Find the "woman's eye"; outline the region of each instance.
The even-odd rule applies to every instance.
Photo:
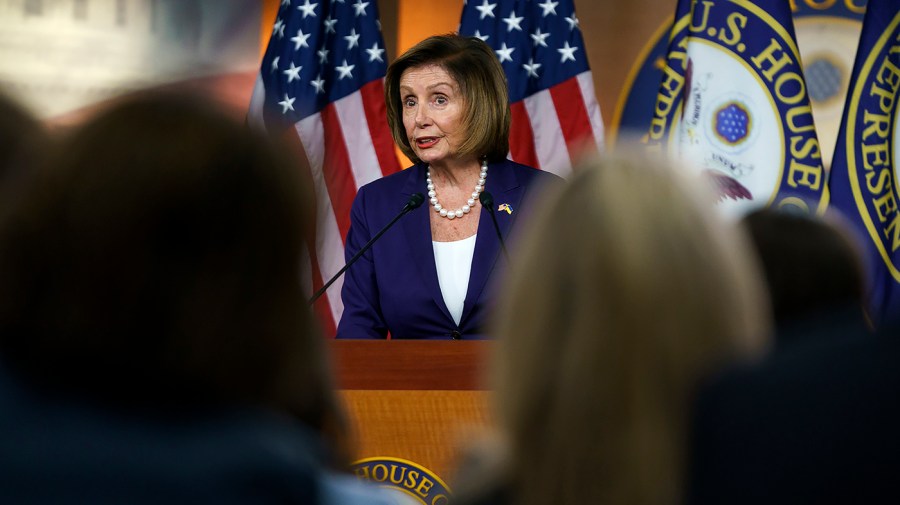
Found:
[[[440,96],[435,98],[435,103],[439,105],[445,105],[447,102],[448,101],[446,97]]]
[[[404,105],[407,107],[411,107],[415,106],[415,100],[411,99],[407,99],[404,101]]]

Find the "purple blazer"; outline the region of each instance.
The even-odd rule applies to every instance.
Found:
[[[427,202],[404,216],[346,271],[342,292],[344,311],[337,330],[337,338],[384,339],[389,331],[394,339],[485,339],[482,328],[491,297],[489,283],[504,266],[500,243],[486,210],[482,208],[467,292],[459,325],[455,323],[446,306],[439,285],[433,251],[429,214],[435,210]],[[377,180],[360,188],[351,209],[351,224],[345,245],[345,259],[349,259],[376,233],[398,213],[411,195],[417,192],[426,194],[425,165],[419,164],[405,170]],[[485,189],[494,196],[495,212],[500,230],[509,248],[509,234],[521,213],[531,214],[527,206],[539,185],[562,182],[556,175],[506,160],[490,164]],[[502,204],[508,204],[512,212],[496,211]]]

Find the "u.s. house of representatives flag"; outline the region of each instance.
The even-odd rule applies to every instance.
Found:
[[[869,0],[833,162],[830,182],[831,206],[841,211],[857,228],[865,250],[868,269],[870,315],[876,323],[893,324],[900,322],[900,214],[898,210],[897,159],[900,154],[900,3],[896,0]]]
[[[719,192],[720,205],[727,214],[737,216],[755,207],[766,206],[787,207],[806,212],[823,212],[828,200],[827,183],[794,33],[789,2],[782,0],[679,0],[667,60],[650,127],[643,140],[654,150],[664,151],[682,160],[684,165],[709,177]]]
[[[579,24],[572,0],[498,0],[467,0],[463,10],[459,34],[480,37],[493,48],[507,75],[510,96],[512,120],[510,138],[510,159],[564,176],[571,173],[573,161],[586,149],[597,150],[603,146],[603,127]]]
[[[298,140],[309,163],[316,194],[316,225],[314,247],[310,247],[311,294],[344,265],[343,240],[349,227],[349,211],[358,187],[399,169],[386,119],[382,82],[386,71],[386,58],[375,1],[282,0],[251,100],[250,121],[272,132],[282,131]],[[340,297],[342,282],[338,279],[316,303],[316,310],[327,332],[332,335],[343,308]]]

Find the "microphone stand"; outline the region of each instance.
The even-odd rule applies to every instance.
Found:
[[[346,263],[329,281],[313,294],[308,303],[312,305],[338,278],[365,252],[373,245],[375,241],[379,238],[399,220],[399,219],[412,210],[421,206],[424,201],[424,196],[420,193],[414,193],[409,199],[399,213],[385,226],[378,232],[349,260]]]
[[[484,208],[487,210],[491,218],[495,231],[500,242],[501,248],[508,263],[509,261],[509,257],[502,234],[501,233],[493,208],[494,201],[491,193],[483,190],[479,195],[479,200]]]

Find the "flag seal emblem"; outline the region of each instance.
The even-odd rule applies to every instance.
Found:
[[[819,0],[798,0],[790,3],[797,41],[802,57],[808,91],[814,111],[817,136],[823,152],[823,162],[826,168],[830,167],[843,110],[866,4],[866,0],[846,0],[842,2],[823,2]],[[645,133],[654,114],[654,102],[651,97],[657,93],[665,64],[673,18],[671,15],[661,23],[642,49],[641,54],[632,66],[618,100],[610,130],[610,140],[614,145],[620,133],[630,136],[636,132]]]
[[[683,160],[692,169],[715,180],[717,187],[740,188],[720,197],[720,206],[726,214],[740,215],[753,208],[763,206],[790,207],[803,212],[822,212],[827,204],[828,195],[821,153],[813,121],[812,110],[803,75],[800,55],[794,38],[789,6],[771,1],[768,9],[760,6],[765,2],[692,0],[681,3],[673,26],[664,76],[657,96],[654,117],[643,141],[652,149],[664,151]]]
[[[448,486],[436,475],[426,468],[411,461],[399,458],[387,457],[373,457],[359,460],[353,463],[351,468],[358,479],[365,481],[402,494],[405,498],[402,503],[411,502],[426,505],[447,505],[451,494]]]
[[[751,151],[744,155],[746,151],[754,149],[762,130],[754,116],[754,111],[766,111],[765,104],[758,103],[759,97],[753,98],[747,94],[732,89],[709,101],[707,108],[702,106],[704,137],[707,145],[714,153],[703,157],[708,169],[713,165],[720,165],[734,171],[735,167],[742,167],[739,176],[748,176],[754,167],[756,158]],[[693,101],[699,99],[700,94],[696,93],[690,97],[690,106],[694,108]],[[715,85],[722,87],[717,81]],[[775,119],[769,118],[770,123]]]
[[[730,101],[716,111],[714,115],[714,127],[716,135],[719,139],[729,145],[734,146],[739,145],[745,141],[752,126],[750,113],[744,105],[739,102],[734,101]]]
[[[850,186],[860,216],[870,237],[893,278],[900,282],[900,222],[897,182],[896,161],[900,155],[900,10],[882,31],[876,34],[872,48],[857,59],[857,77],[848,97],[845,134],[843,145],[839,144],[835,160],[836,165],[845,156]]]

